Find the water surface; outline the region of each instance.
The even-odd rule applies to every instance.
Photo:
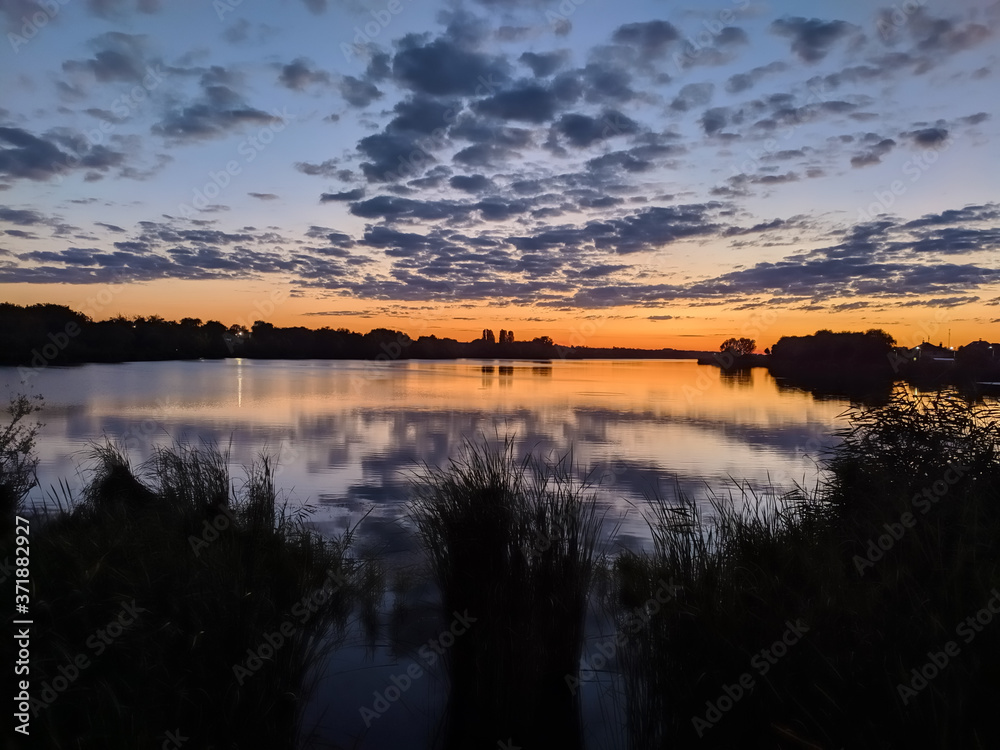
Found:
[[[257,361],[235,360],[116,364],[45,369],[28,384],[27,391],[44,395],[43,428],[38,441],[40,487],[31,496],[37,503],[50,501],[51,487],[63,479],[74,494],[79,492],[93,442],[110,439],[126,445],[135,464],[148,460],[159,446],[207,441],[229,448],[234,477],[264,449],[280,457],[279,483],[291,505],[309,504],[318,527],[331,534],[368,514],[358,531],[360,545],[377,545],[384,561],[401,567],[420,559],[406,515],[409,477],[422,466],[443,466],[470,440],[514,434],[518,450],[557,457],[571,451],[580,475],[598,484],[599,499],[611,522],[621,526],[610,545],[642,547],[649,538],[641,513],[648,494],[682,491],[704,502],[710,493],[729,494],[740,481],[757,490],[815,484],[820,476],[816,461],[822,448],[833,444],[847,400],[819,400],[801,391],[780,388],[764,369],[734,376],[691,361],[576,361],[528,362],[474,361],[373,363],[353,361]],[[430,745],[440,717],[447,680],[431,668],[384,715],[366,726],[361,713],[414,663],[421,665],[418,648],[442,629],[426,574],[413,569],[403,619],[392,621],[392,596],[387,600],[384,630],[372,652],[357,633],[325,664],[325,676],[307,714],[322,742],[370,748]],[[606,678],[583,684],[582,697],[589,748],[621,746],[621,703]],[[614,633],[592,612],[585,656]],[[0,368],[0,385],[20,391],[16,368]]]

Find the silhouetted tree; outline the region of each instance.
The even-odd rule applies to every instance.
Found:
[[[492,329],[484,329],[483,336],[483,340],[491,344],[496,343],[495,335]]]
[[[720,351],[728,351],[738,356],[746,356],[752,354],[756,347],[755,340],[743,337],[739,338],[732,337],[724,341],[720,346]]]
[[[870,329],[864,334],[880,341],[884,342],[886,349],[888,349],[896,345],[896,341],[895,338],[885,331],[881,329]]]

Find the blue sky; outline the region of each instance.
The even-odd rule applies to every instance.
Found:
[[[588,341],[706,347],[718,336],[758,330],[761,341],[817,329],[885,327],[902,340],[919,339],[946,320],[960,338],[991,337],[1000,303],[1000,194],[997,96],[998,2],[810,3],[731,1],[711,3],[503,0],[432,3],[413,0],[159,3],[155,0],[4,0],[0,7],[5,39],[0,52],[0,299],[68,303],[100,318],[119,313],[248,320],[279,289],[275,323],[367,329],[377,325],[466,338],[500,318],[520,334],[587,332]]]

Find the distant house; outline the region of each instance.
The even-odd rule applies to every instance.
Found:
[[[960,365],[974,369],[994,368],[1000,365],[1000,344],[980,340],[961,346],[955,356]]]
[[[924,342],[910,350],[910,356],[912,361],[920,362],[941,361],[953,361],[955,358],[955,352],[952,348],[934,345],[927,342]]]

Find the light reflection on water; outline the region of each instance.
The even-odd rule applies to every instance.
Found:
[[[817,445],[830,445],[846,400],[819,401],[804,392],[780,390],[762,368],[735,377],[690,361],[555,361],[551,362],[415,361],[400,362],[227,360],[223,361],[138,363],[46,369],[33,380],[30,390],[45,396],[39,475],[44,489],[62,479],[79,489],[89,443],[106,437],[126,443],[136,464],[150,457],[155,447],[179,440],[229,446],[235,476],[264,448],[281,456],[278,482],[293,503],[309,503],[317,509],[313,519],[327,529],[342,527],[374,506],[366,526],[392,548],[407,495],[407,476],[422,465],[441,466],[458,453],[465,440],[514,433],[519,450],[558,456],[571,450],[581,473],[601,482],[600,496],[613,518],[625,517],[619,542],[629,544],[646,536],[638,508],[653,489],[670,494],[678,488],[695,497],[734,492],[734,481],[760,487],[816,483]],[[0,367],[0,386],[17,387],[17,370]],[[45,492],[36,488],[33,499],[45,500]]]
[[[62,479],[78,492],[89,445],[106,437],[126,444],[136,465],[151,457],[157,445],[206,441],[229,447],[234,479],[263,449],[280,455],[278,482],[292,503],[309,503],[316,509],[312,519],[324,530],[335,533],[372,510],[359,529],[360,543],[377,547],[387,561],[413,562],[416,548],[405,514],[408,476],[423,465],[445,466],[468,439],[512,433],[519,450],[558,456],[571,450],[582,475],[602,483],[598,494],[611,522],[622,522],[614,544],[641,547],[649,536],[641,515],[643,500],[656,488],[666,493],[679,489],[697,498],[734,492],[734,480],[757,488],[816,483],[818,447],[831,445],[847,400],[818,400],[800,391],[782,390],[763,369],[733,376],[691,361],[401,362],[227,360],[198,362],[133,363],[45,369],[26,389],[46,398],[38,449],[43,489]],[[318,722],[320,739],[345,744],[362,734],[365,747],[417,746],[434,731],[443,701],[443,676],[429,671],[384,718],[365,729],[358,710],[416,660],[416,647],[439,630],[428,580],[418,574],[406,624],[388,630],[377,652],[369,654],[357,634],[328,660],[327,675],[308,711],[308,722]],[[620,746],[620,704],[608,703],[608,682],[584,683],[582,694],[589,748]],[[587,639],[592,646],[614,632],[592,612]],[[0,368],[0,386],[20,391],[16,368]],[[37,487],[31,499],[44,503],[47,494]]]

